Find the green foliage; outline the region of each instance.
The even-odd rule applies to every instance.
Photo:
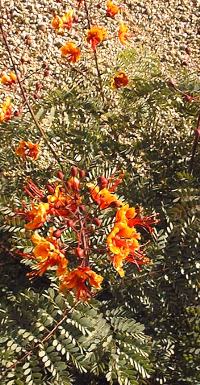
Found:
[[[88,304],[78,304],[74,310],[71,296],[63,297],[57,290],[50,277],[31,284],[25,277],[28,268],[21,265],[18,258],[9,258],[8,251],[2,248],[3,275],[1,275],[2,299],[1,318],[2,322],[1,359],[5,376],[1,379],[2,385],[40,384],[74,384],[153,385],[198,385],[200,381],[199,374],[199,267],[200,243],[199,222],[200,212],[199,185],[200,157],[198,149],[195,159],[193,175],[187,173],[199,106],[197,101],[188,102],[183,98],[186,93],[199,97],[200,84],[195,75],[184,71],[176,76],[177,89],[170,86],[168,77],[163,75],[158,60],[140,50],[131,50],[119,55],[117,66],[113,71],[121,68],[127,72],[131,81],[127,88],[115,92],[110,90],[106,83],[106,95],[108,102],[104,105],[99,100],[95,92],[89,92],[90,86],[88,79],[83,79],[74,73],[66,90],[58,90],[44,100],[42,107],[38,105],[38,116],[62,161],[65,171],[69,170],[68,158],[75,160],[79,166],[86,169],[94,178],[98,175],[110,175],[116,170],[125,169],[126,175],[119,191],[133,205],[141,205],[147,213],[153,210],[159,213],[160,223],[156,228],[148,254],[153,262],[141,272],[130,266],[125,279],[118,278],[111,267],[105,273],[102,261],[94,259],[95,269],[106,277],[102,292]],[[5,197],[1,199],[1,222],[6,244],[9,234],[14,234],[12,243],[29,247],[14,214],[13,207],[19,207],[21,189],[26,179],[31,178],[41,184],[52,178],[58,167],[42,141],[42,155],[37,162],[22,162],[15,157],[13,132],[27,139],[27,127],[31,124],[28,118],[25,122],[14,121],[3,126],[3,144],[0,156],[0,167],[2,171],[2,190]],[[62,318],[67,308],[67,317],[48,340],[43,340]],[[29,132],[31,140],[39,138],[35,126]],[[101,237],[94,239],[94,249],[105,238],[104,232]],[[106,218],[103,225],[108,229],[111,224]],[[22,364],[20,359],[30,351]]]
[[[96,378],[97,384],[99,375],[107,379],[107,383],[113,384],[113,380],[118,380],[119,384],[139,384],[140,378],[148,378],[150,366],[149,359],[149,348],[147,348],[148,338],[143,334],[144,327],[132,319],[126,317],[126,312],[119,308],[112,311],[106,309],[106,303],[103,307],[99,301],[92,301],[88,304],[80,303],[74,304],[74,299],[70,294],[66,297],[58,293],[58,289],[54,284],[46,291],[39,293],[29,289],[16,293],[6,287],[3,288],[0,314],[2,334],[0,338],[2,370],[1,381],[2,385],[21,384],[38,384],[42,383],[48,384],[73,384],[77,370],[79,380],[84,379],[84,373],[90,373],[90,384]]]

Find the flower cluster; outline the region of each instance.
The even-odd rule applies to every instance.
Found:
[[[115,189],[111,183],[110,188],[105,188],[105,182],[102,189],[93,185],[89,184],[90,191],[92,198],[99,206],[101,210],[108,208],[114,205],[117,209],[115,219],[115,223],[113,228],[107,237],[107,247],[109,255],[114,267],[122,278],[124,276],[123,263],[126,262],[131,262],[138,266],[149,263],[149,259],[141,252],[141,247],[139,241],[141,237],[140,233],[138,233],[138,227],[145,229],[151,233],[153,230],[152,225],[158,222],[155,215],[149,217],[141,216],[141,212],[133,207],[129,207],[127,203],[122,202],[113,192]]]
[[[114,215],[114,226],[108,234],[104,245],[99,244],[99,253],[103,255],[107,254],[114,267],[122,278],[124,275],[123,264],[127,262],[133,263],[139,267],[150,261],[142,254],[140,243],[141,235],[138,231],[138,227],[146,228],[149,232],[153,231],[152,224],[157,222],[156,217],[142,217],[140,212],[118,198],[115,192],[123,177],[123,172],[117,177],[111,176],[108,180],[104,177],[99,177],[97,186],[86,179],[85,171],[72,166],[70,177],[66,180],[63,173],[59,171],[56,178],[41,189],[31,179],[25,187],[25,193],[30,199],[30,203],[23,202],[22,209],[16,211],[16,215],[21,216],[25,222],[24,226],[27,231],[32,232],[31,239],[34,247],[31,254],[22,253],[23,258],[27,258],[33,261],[33,272],[29,273],[29,277],[42,276],[47,270],[54,270],[59,281],[60,290],[65,291],[73,290],[77,298],[81,300],[87,300],[99,290],[104,278],[91,269],[94,262],[94,253],[92,239],[95,233],[101,230],[102,219],[97,216],[104,211],[105,215]],[[65,235],[69,231],[73,235],[71,241],[67,242]]]

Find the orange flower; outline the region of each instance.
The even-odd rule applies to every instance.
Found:
[[[118,6],[114,3],[112,1],[108,0],[107,3],[106,16],[114,18],[116,14],[118,14],[120,10]]]
[[[62,56],[67,56],[67,58],[69,61],[74,63],[80,59],[81,53],[80,49],[72,42],[69,42],[60,48]]]
[[[10,96],[9,98],[8,96],[2,104],[0,108],[0,123],[2,123],[2,122],[10,120],[10,119],[12,115],[12,108]]]
[[[46,221],[49,208],[49,204],[47,203],[40,203],[37,205],[33,205],[31,210],[27,213],[27,217],[30,222],[25,225],[25,228],[29,230],[34,230],[42,226],[44,223]]]
[[[62,18],[63,25],[63,29],[71,30],[70,29],[72,28],[73,18],[73,10],[68,10]]]
[[[12,71],[8,74],[3,74],[1,78],[1,83],[5,85],[10,85],[16,82],[17,78],[14,72]]]
[[[50,236],[46,238],[41,237],[38,233],[34,233],[32,237],[32,242],[36,245],[33,250],[33,254],[34,258],[38,262],[37,267],[37,273],[35,274],[35,272],[30,274],[31,276],[36,275],[43,275],[47,270],[49,268],[55,266],[57,266],[57,275],[62,276],[65,272],[66,274],[66,269],[68,262],[64,255],[60,250],[56,239],[51,236]]]
[[[39,153],[39,145],[37,144],[31,143],[33,142],[20,141],[19,145],[16,149],[15,151],[16,155],[17,155],[23,158],[24,160],[27,157],[34,158],[32,159],[37,160]]]
[[[103,280],[103,277],[97,274],[88,267],[78,267],[69,273],[65,276],[64,276],[60,287],[62,291],[65,290],[69,290],[74,289],[75,291],[76,296],[78,300],[86,300],[90,298],[91,297],[91,293],[90,288],[91,287],[96,289],[100,289],[101,288],[101,284]],[[88,287],[88,283],[89,285],[90,287]]]
[[[112,87],[112,88],[116,89],[121,88],[126,86],[129,82],[127,75],[122,71],[118,72],[117,72],[113,78],[111,83]]]
[[[131,207],[130,209],[128,204],[125,205],[123,205],[120,209],[119,208],[116,214],[116,222],[119,222],[128,223],[128,220],[133,218],[137,215],[136,214],[135,208]]]
[[[63,21],[61,17],[60,19],[60,17],[56,15],[56,17],[55,15],[51,22],[51,24],[54,30],[55,29],[57,31],[62,31],[63,25]]]
[[[138,239],[140,239],[140,234],[136,232],[136,230],[137,229],[128,227],[125,223],[116,223],[110,234],[108,235],[107,240],[107,244],[109,251],[114,254],[120,254],[124,256],[124,257],[128,256],[130,252],[139,248],[139,244]]]
[[[107,34],[105,28],[97,26],[94,26],[90,28],[87,33],[87,42],[91,44],[93,50],[95,51],[97,46],[98,45],[106,38]]]
[[[80,182],[78,178],[77,177],[73,177],[73,175],[67,182],[67,187],[71,190],[75,191],[79,191],[80,187]]]
[[[122,22],[121,22],[119,26],[118,36],[121,43],[121,44],[126,45],[127,39],[128,41],[128,35],[129,37],[128,32],[129,30],[127,25]]]
[[[69,30],[72,28],[73,18],[73,10],[69,10],[61,17],[57,16],[57,15],[52,19],[51,24],[53,28],[54,29],[59,33],[64,33],[65,28],[66,29]]]
[[[100,190],[100,188],[91,183],[90,183],[86,186],[88,186],[92,199],[100,206],[100,209],[105,209],[109,207],[112,203],[115,203],[118,207],[118,205],[122,205],[122,202],[118,199],[116,195],[111,193],[108,189],[104,188],[105,189]]]

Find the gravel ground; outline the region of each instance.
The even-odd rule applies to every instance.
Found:
[[[187,67],[191,72],[200,70],[199,64],[200,32],[200,0],[128,0],[121,2],[115,1],[123,7],[123,17],[129,25],[132,32],[132,39],[131,44],[134,46],[142,46],[149,49],[160,57],[161,62],[166,72],[172,67]],[[1,0],[2,4],[2,9],[4,30],[7,32],[7,37],[16,61],[20,64],[21,75],[25,77],[29,76],[30,70],[46,77],[46,84],[52,87],[61,81],[59,68],[62,68],[63,64],[58,47],[66,40],[66,37],[56,35],[50,25],[53,12],[63,15],[66,9],[77,4],[77,0],[69,1],[57,0]],[[119,20],[114,20],[105,18],[105,2],[94,1],[88,0],[88,4],[92,4],[92,11],[94,16],[93,21],[98,23],[98,18],[102,24],[108,25],[116,30]],[[87,28],[83,6],[77,12],[80,23],[76,23],[72,29],[70,37],[79,43],[80,24],[85,28]],[[0,70],[1,72],[9,68],[3,45],[0,45]],[[115,46],[112,42],[113,49],[115,52]],[[110,42],[103,44],[109,46]],[[108,57],[106,53],[106,60]]]

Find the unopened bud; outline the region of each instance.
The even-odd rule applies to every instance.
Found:
[[[73,19],[74,24],[75,23],[78,23],[78,16],[76,14]]]
[[[110,207],[115,208],[119,207],[123,204],[119,201],[115,201],[111,203],[110,206]]]
[[[70,220],[68,222],[68,226],[71,227],[75,226],[74,225],[74,221]]]
[[[98,218],[94,218],[93,221],[94,224],[98,226],[101,226],[102,222],[102,220]]]
[[[79,258],[83,258],[84,256],[84,250],[82,248],[78,247],[76,249],[76,254]]]
[[[186,94],[184,96],[184,100],[187,102],[191,102],[193,99],[194,98],[190,95]]]
[[[62,230],[58,229],[59,230],[54,231],[53,236],[57,238],[61,238],[60,237],[62,233]]]
[[[78,173],[78,171],[77,167],[73,166],[72,166],[71,170],[70,174],[71,172],[71,176],[76,177]]]
[[[59,179],[63,180],[64,179],[64,175],[62,171],[58,171],[57,176]]]
[[[47,184],[46,187],[48,191],[50,194],[54,194],[55,190],[53,186],[49,184]]]
[[[70,189],[75,191],[79,191],[80,186],[80,182],[79,179],[78,179],[75,177],[71,177],[67,182],[68,189],[69,187]]]
[[[83,170],[79,170],[79,176],[80,178],[84,178],[86,174],[87,173]]]
[[[44,77],[48,77],[50,73],[50,72],[47,68],[44,72]]]
[[[108,185],[108,179],[103,176],[102,176],[98,178],[98,183],[101,189],[103,189],[107,187]]]
[[[36,85],[36,90],[39,91],[43,88],[43,85],[39,82],[37,82]]]

